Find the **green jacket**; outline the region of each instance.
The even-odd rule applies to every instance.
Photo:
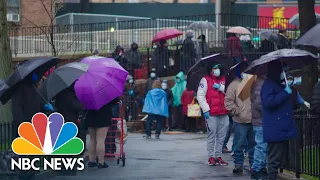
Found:
[[[184,73],[182,72],[180,72],[176,75],[175,80],[175,84],[173,88],[172,89],[173,96],[174,98],[173,106],[176,107],[180,105],[181,105],[181,97],[183,92],[186,88],[186,82],[184,78]],[[179,82],[177,82],[177,78],[179,78],[182,80]]]

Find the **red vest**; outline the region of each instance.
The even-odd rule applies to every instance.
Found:
[[[207,88],[208,86],[206,97],[207,103],[209,104],[210,110],[210,116],[221,115],[229,114],[225,107],[224,102],[225,94],[221,92],[214,88],[213,87],[214,83],[221,84],[225,85],[225,77],[220,77],[218,78],[214,76],[205,76],[205,78],[207,82]]]

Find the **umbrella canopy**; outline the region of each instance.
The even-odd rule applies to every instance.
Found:
[[[4,104],[9,101],[10,97],[11,99],[13,89],[15,89],[20,82],[26,78],[26,77],[34,72],[40,77],[41,77],[45,74],[44,73],[57,64],[62,60],[56,57],[40,57],[42,58],[37,58],[29,60],[23,63],[22,65],[18,66],[16,70],[5,80],[7,85],[11,88],[2,96],[0,100]]]
[[[258,33],[258,34],[266,39],[271,42],[276,43],[274,44],[279,44],[280,40],[278,35],[270,31],[265,30]]]
[[[309,52],[303,50],[297,49],[279,49],[281,50],[274,51],[265,55],[262,56],[258,59],[252,62],[248,68],[244,71],[250,74],[256,74],[258,67],[260,73],[263,69],[267,69],[267,64],[272,61],[279,60],[288,65],[292,70],[295,69],[301,68],[312,61],[313,60],[317,60],[319,57]],[[268,71],[264,71],[262,72],[266,72]]]
[[[299,18],[299,14],[296,14],[289,19],[289,24],[296,25],[294,26],[299,26],[300,25]],[[316,18],[316,22],[317,24],[320,23],[320,14],[315,13],[317,14],[315,14]]]
[[[320,24],[318,24],[312,28],[307,32],[300,37],[296,42],[296,45],[315,46],[314,47],[320,48],[320,38],[319,34],[320,30]]]
[[[242,34],[251,34],[251,32],[247,29],[243,27],[239,26],[235,26],[237,27],[233,27],[228,30],[227,33]]]
[[[60,92],[69,87],[82,75],[88,71],[89,65],[87,64],[77,62],[73,62],[60,67],[53,72],[53,73],[48,76],[42,85],[39,90],[43,98],[48,101],[58,94]]]
[[[99,56],[90,56],[88,57],[82,58],[80,61],[81,63],[85,63],[90,65],[94,63],[99,63],[107,61],[112,61],[110,62],[119,63],[117,62],[112,58],[110,58]]]
[[[117,97],[121,96],[123,93],[125,83],[128,72],[124,69],[117,63],[110,61],[99,61],[96,63],[92,63],[89,68],[87,72],[81,76],[75,84],[75,89],[76,95],[80,101],[84,104],[86,109],[99,110],[103,106],[111,101]]]
[[[198,30],[213,30],[215,29],[214,24],[206,21],[196,21],[198,22],[194,22],[189,25],[187,29]]]
[[[230,67],[232,62],[226,56],[219,54],[216,54],[206,57],[203,58],[199,61],[193,66],[190,69],[187,75],[187,88],[192,90],[197,91],[200,81],[204,76],[208,75],[208,70],[214,66],[216,64],[220,64],[223,66],[222,75],[223,73],[223,72],[227,72]]]
[[[165,29],[158,32],[154,37],[152,41],[153,43],[155,42],[159,42],[161,40],[166,40],[174,38],[179,36],[183,34],[183,32],[173,28],[167,28],[169,29]]]
[[[1,79],[0,80],[0,98],[9,88],[9,86],[5,83],[6,82]]]

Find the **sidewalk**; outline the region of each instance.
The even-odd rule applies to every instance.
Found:
[[[87,168],[83,171],[78,173],[77,177],[55,177],[50,180],[92,180],[107,179],[118,180],[122,179],[139,180],[148,179],[159,180],[163,179],[178,180],[195,180],[199,179],[204,180],[230,180],[234,179],[241,180],[247,180],[251,178],[246,170],[242,176],[234,176],[232,173],[233,166],[231,154],[223,154],[223,158],[231,164],[226,167],[217,166],[215,167],[210,167],[207,165],[206,144],[206,134],[193,134],[189,133],[174,135],[162,135],[159,140],[154,139],[154,137],[150,140],[143,139],[141,134],[130,133],[125,149],[127,158],[125,167],[117,165],[116,161],[108,161],[109,167],[108,169]],[[229,142],[233,142],[231,138]]]

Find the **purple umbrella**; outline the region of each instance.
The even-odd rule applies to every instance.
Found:
[[[77,98],[84,104],[86,109],[100,110],[100,108],[114,99],[122,95],[128,72],[124,69],[117,63],[116,64],[114,60],[112,61],[101,60],[97,59],[97,61],[89,63],[91,64],[87,72],[81,76],[75,84],[75,90]],[[80,61],[85,63],[85,61]]]
[[[94,63],[100,63],[101,61],[103,62],[107,61],[111,61],[115,63],[119,63],[117,62],[112,58],[108,58],[100,56],[88,56],[90,57],[86,57],[80,60],[81,63],[85,63],[90,65]]]

